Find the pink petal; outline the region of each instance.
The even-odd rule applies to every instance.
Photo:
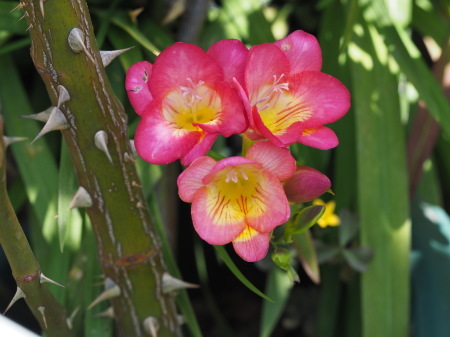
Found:
[[[305,166],[299,166],[294,176],[287,180],[284,185],[284,190],[289,201],[296,204],[299,203],[309,202],[317,198],[330,189],[331,183],[327,176],[312,168]]]
[[[178,42],[164,50],[157,58],[154,64],[152,78],[150,85],[150,89],[154,97],[163,98],[169,91],[180,90],[180,86],[189,86],[190,82],[197,84],[202,81],[207,85],[223,80],[223,71],[219,65],[215,60],[199,47],[189,44]]]
[[[176,160],[184,156],[196,145],[200,137],[200,132],[191,132],[174,128],[171,123],[154,114],[145,114],[139,123],[136,131],[135,140],[136,149],[139,155],[145,160],[153,164],[167,164]]]
[[[283,77],[288,77],[290,73],[290,68],[289,61],[285,54],[275,45],[271,43],[267,43],[252,47],[248,53],[245,74],[245,83],[250,102],[252,106],[255,105],[258,99],[263,99],[267,94],[267,86],[271,86],[274,82],[275,78],[278,79],[283,75]]]
[[[125,85],[129,100],[135,111],[138,115],[142,115],[142,114],[146,109],[153,98],[149,88],[149,80],[152,74],[152,64],[146,61],[142,61],[134,64],[128,70],[126,76]]]
[[[323,150],[327,150],[336,147],[339,143],[338,139],[334,131],[324,126],[314,129],[306,129],[302,132],[300,137],[298,138],[298,142],[302,143],[302,144]]]
[[[253,113],[252,113],[254,125],[254,131],[263,136],[267,139],[273,144],[280,147],[284,147],[288,145],[285,144],[266,127],[260,116],[256,107],[253,107]],[[250,138],[250,139],[255,140],[255,139]]]
[[[209,133],[213,133],[220,134],[226,137],[236,134],[243,133],[248,127],[247,119],[244,112],[244,108],[240,98],[237,92],[225,82],[219,83],[213,88],[221,98],[222,109],[217,119],[211,122],[202,124],[193,123]]]
[[[245,208],[247,209],[246,220],[247,224],[259,232],[263,233],[272,231],[276,227],[284,223],[289,219],[290,213],[290,209],[288,201],[282,186],[278,179],[272,174],[267,171],[262,170],[257,184],[257,188],[253,191],[251,197],[246,200],[247,204]]]
[[[270,172],[281,181],[283,181],[291,177],[295,173],[296,167],[296,162],[294,158],[290,153],[288,149],[278,147],[268,142],[257,142],[252,145],[246,154],[246,158],[253,160],[262,164],[264,169]]]
[[[211,148],[218,135],[216,134],[205,134],[193,148],[187,153],[183,156],[181,157],[181,161],[182,165],[187,166],[191,165],[192,162],[196,159],[200,157],[205,155]]]
[[[235,77],[238,82],[244,85],[244,74],[246,59],[248,52],[248,50],[241,41],[233,39],[225,39],[227,40],[222,40],[214,44],[208,49],[207,53],[214,58],[224,71],[224,79],[231,85]]]
[[[185,170],[180,174],[177,180],[179,195],[182,200],[186,202],[192,202],[193,198],[195,194],[200,188],[204,186],[202,179],[209,173],[212,168],[216,163],[216,161],[209,157],[204,156],[197,159]]]
[[[192,204],[191,213],[194,227],[200,237],[207,242],[214,245],[222,245],[230,242],[236,238],[246,227],[245,220],[240,211],[231,206],[227,196],[216,192],[212,187],[204,186],[195,193]]]
[[[290,91],[301,106],[301,111],[297,118],[301,120],[302,128],[316,128],[325,124],[331,123],[339,119],[344,116],[350,107],[350,94],[346,87],[337,79],[327,74],[313,71],[305,71],[291,76],[289,85]]]
[[[322,53],[317,39],[312,35],[300,30],[297,30],[289,35],[285,38],[274,43],[276,45],[284,52],[290,61],[291,69],[291,74],[293,74],[307,70],[316,71],[320,71],[322,66]]]
[[[254,126],[252,114],[252,108],[249,101],[247,94],[239,82],[235,79],[233,79],[233,82],[238,92],[244,107],[244,111],[245,111],[248,122],[250,128],[253,128]]]
[[[260,260],[266,256],[269,248],[271,233],[260,233],[251,228],[252,227],[247,226],[241,234],[237,238],[232,241],[233,247],[238,255],[244,260],[248,262],[254,262]]]

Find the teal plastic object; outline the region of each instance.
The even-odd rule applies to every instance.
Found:
[[[412,288],[412,337],[450,337],[450,216],[440,207],[416,202],[413,208],[412,217]]]

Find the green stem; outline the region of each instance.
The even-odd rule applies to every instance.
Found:
[[[86,208],[97,240],[98,252],[104,275],[120,288],[120,295],[111,299],[115,317],[118,336],[128,337],[149,335],[144,322],[157,321],[159,337],[179,336],[181,332],[178,324],[175,302],[172,295],[163,293],[162,277],[166,270],[158,236],[154,228],[154,221],[147,207],[134,162],[131,158],[132,152],[127,134],[126,113],[113,92],[105,72],[95,38],[86,2],[82,0],[31,0],[23,8],[26,13],[32,43],[31,54],[34,63],[45,84],[53,106],[58,106],[58,88],[65,87],[71,99],[59,106],[67,121],[69,127],[62,132],[72,157],[79,184],[86,189],[92,200],[92,206]],[[107,146],[110,157],[95,146],[94,139],[99,131],[104,131],[108,138]],[[82,34],[74,43],[85,45],[76,53],[68,42],[69,35],[76,27]]]
[[[42,329],[49,337],[58,336],[73,336],[66,323],[65,310],[55,299],[45,284],[41,284],[41,274],[40,267],[33,253],[26,237],[20,225],[10,201],[7,193],[6,182],[6,175],[5,146],[3,139],[3,120],[0,114],[0,222],[0,243],[4,251],[9,263],[18,287],[24,292],[26,301],[33,314],[38,321]]]

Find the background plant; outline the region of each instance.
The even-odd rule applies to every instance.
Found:
[[[98,46],[103,50],[134,47],[109,65],[106,71],[114,93],[125,108],[128,119],[128,135],[132,138],[138,121],[126,100],[123,83],[125,71],[131,64],[143,60],[153,61],[158,52],[176,41],[195,42],[205,49],[221,38],[237,38],[250,45],[273,41],[296,29],[302,29],[319,37],[324,57],[323,70],[344,82],[353,96],[351,113],[333,127],[342,143],[335,151],[321,151],[295,145],[291,149],[299,162],[320,170],[332,178],[336,209],[341,216],[341,227],[321,229],[316,226],[295,235],[293,242],[301,259],[291,256],[291,264],[300,274],[301,284],[293,287],[283,270],[274,268],[270,261],[249,265],[228,257],[225,249],[204,246],[193,234],[186,208],[179,203],[174,184],[180,168],[176,165],[154,166],[135,159],[145,196],[162,239],[166,263],[172,274],[177,275],[175,259],[185,279],[201,284],[201,289],[190,292],[195,311],[190,310],[184,291],[177,296],[179,307],[188,322],[184,329],[186,335],[200,336],[200,330],[193,316],[195,312],[204,336],[280,335],[286,332],[296,336],[405,336],[413,332],[417,336],[447,336],[449,332],[449,253],[448,214],[450,109],[445,93],[445,70],[449,60],[449,3],[444,1],[322,1],[318,3],[303,1],[245,1],[225,0],[212,5],[205,1],[146,2],[104,1],[88,1]],[[69,210],[69,204],[78,187],[68,151],[58,132],[53,132],[30,144],[43,126],[38,122],[18,117],[45,110],[52,104],[28,53],[30,42],[27,19],[17,21],[23,14],[22,9],[9,13],[19,2],[0,0],[0,102],[6,135],[28,137],[28,141],[11,145],[6,157],[8,192],[13,207],[27,233],[41,270],[50,278],[65,285],[65,289],[50,285],[49,289],[70,315],[79,307],[73,322],[74,335],[112,336],[112,319],[94,317],[109,306],[104,303],[85,310],[103,289],[97,249],[89,220],[84,211]],[[14,293],[13,278],[3,258],[0,296],[5,309]],[[232,278],[228,269],[216,261],[214,253],[242,280],[241,273],[274,302],[262,300]],[[235,138],[215,145],[214,152],[225,155],[237,153],[239,139]],[[17,303],[7,314],[34,326],[28,310]],[[368,265],[369,247],[374,256]],[[76,71],[77,64],[68,64],[68,68]],[[175,260],[170,258],[169,250],[174,252]],[[321,284],[317,287],[308,277]],[[318,260],[327,262],[319,267]],[[46,16],[58,14],[47,11]]]

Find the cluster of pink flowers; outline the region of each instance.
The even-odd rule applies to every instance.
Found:
[[[286,147],[297,142],[320,149],[329,149],[338,145],[338,139],[332,130],[324,126],[343,117],[350,107],[350,93],[338,79],[321,72],[322,60],[320,47],[315,37],[302,31],[296,31],[280,41],[258,45],[248,49],[239,40],[223,40],[212,45],[207,52],[196,46],[184,43],[176,43],[162,52],[153,64],[145,61],[134,64],[127,72],[126,87],[130,101],[137,114],[142,118],[136,131],[135,144],[138,154],[145,160],[154,164],[166,164],[180,159],[182,164],[189,167],[178,177],[179,195],[183,201],[192,203],[192,218],[195,229],[201,238],[213,245],[232,243],[237,254],[247,261],[258,261],[268,253],[272,230],[290,218],[290,203],[301,203],[313,200],[331,188],[330,180],[315,169],[298,165]],[[243,157],[231,157],[218,161],[206,156],[218,135],[228,137],[234,134],[244,134],[254,143]]]

